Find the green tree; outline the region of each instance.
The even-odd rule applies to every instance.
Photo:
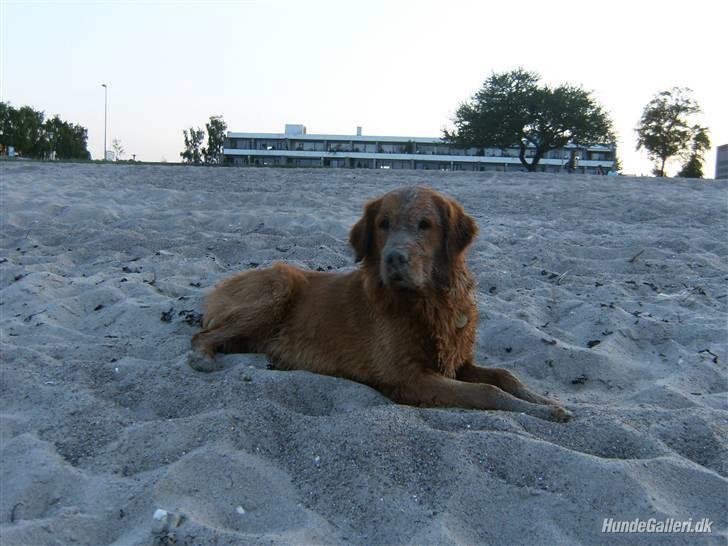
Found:
[[[69,159],[72,155],[71,150],[73,146],[72,141],[73,136],[70,125],[62,120],[58,115],[48,119],[44,123],[44,130],[48,143],[48,152],[55,151],[57,159]]]
[[[91,157],[90,153],[87,148],[88,132],[86,128],[78,124],[69,125],[68,129],[69,133],[69,147],[68,151],[62,151],[62,153],[68,153],[68,157],[71,158],[84,159],[89,160]]]
[[[677,177],[684,178],[703,178],[703,168],[702,161],[696,155],[691,155],[681,169],[677,175]]]
[[[15,110],[13,125],[14,133],[14,145],[21,154],[28,157],[41,158],[48,151],[48,147],[45,132],[43,128],[44,120],[44,113],[35,110],[27,105]]]
[[[674,87],[669,90],[660,92],[651,99],[644,109],[636,131],[638,136],[637,150],[644,148],[648,153],[649,158],[656,162],[654,173],[661,178],[665,176],[665,164],[671,158],[677,156],[689,157],[692,153],[696,154],[696,161],[702,162],[702,154],[709,146],[708,129],[690,121],[692,118],[701,112],[699,105],[692,97],[691,89]]]
[[[611,170],[618,173],[621,173],[623,166],[622,168],[622,163],[621,158],[618,152],[618,150],[615,145],[614,158],[613,162],[614,160],[613,166]]]
[[[74,125],[64,121],[57,115],[46,120],[43,112],[37,111],[30,107],[26,106],[16,109],[8,103],[0,102],[0,144],[7,146],[13,146],[22,155],[27,157],[46,158],[53,150],[59,159],[89,159],[90,155],[87,149],[87,130],[79,125]]]
[[[49,146],[49,151],[55,151],[57,159],[65,159],[59,150],[63,149],[67,146],[68,130],[68,124],[62,120],[57,114],[53,117],[48,119],[44,122],[44,130]]]
[[[183,130],[185,145],[185,150],[179,154],[183,158],[183,163],[195,165],[199,165],[202,163],[201,148],[205,135],[204,131],[198,128],[197,129],[190,127],[189,134],[187,130]]]
[[[87,132],[86,128],[63,121],[57,115],[45,121],[44,128],[49,145],[49,151],[55,151],[57,159],[81,159],[86,160],[90,159],[90,154],[87,149]]]
[[[703,178],[704,175],[703,170],[704,154],[710,147],[710,141],[707,128],[699,127],[693,136],[690,153],[677,176],[687,178]]]
[[[0,102],[0,144],[6,147],[10,145],[14,146],[13,142],[14,140],[14,108],[8,103]]]
[[[519,159],[528,171],[535,171],[538,164],[547,152],[572,144],[578,145],[595,144],[613,144],[615,140],[611,120],[606,112],[587,91],[577,86],[567,84],[554,87],[539,84],[540,77],[538,73],[520,68],[508,72],[492,74],[470,100],[463,103],[458,107],[454,119],[455,131],[444,131],[444,140],[462,147],[497,147],[503,150],[515,146],[519,148]],[[533,152],[530,163],[526,157],[529,150]]]
[[[226,134],[227,126],[222,116],[211,116],[206,124],[207,138],[207,146],[202,149],[205,164],[217,164],[221,162]]]

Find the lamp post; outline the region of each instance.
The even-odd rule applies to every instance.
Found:
[[[107,93],[108,91],[107,84],[102,84],[102,86],[105,90],[105,103],[104,126],[104,146],[103,161],[106,161],[107,153]]]

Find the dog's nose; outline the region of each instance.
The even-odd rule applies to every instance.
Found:
[[[409,260],[408,255],[406,251],[398,250],[392,250],[387,254],[386,259],[386,265],[396,267],[402,266],[407,264]]]

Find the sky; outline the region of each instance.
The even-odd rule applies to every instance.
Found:
[[[710,128],[713,147],[706,157],[705,176],[714,177],[715,147],[728,142],[728,72],[719,66],[726,58],[725,25],[728,18],[728,2],[651,0],[584,2],[522,0],[518,2],[399,0],[303,0],[163,2],[98,1],[90,2],[46,2],[0,0],[0,99],[17,107],[27,105],[88,128],[89,148],[94,159],[104,156],[104,82],[108,85],[108,148],[115,137],[121,141],[127,156],[146,161],[180,162],[184,128],[203,125],[211,115],[223,115],[229,130],[245,132],[282,132],[285,123],[304,123],[309,133],[354,134],[357,125],[368,135],[440,136],[460,103],[470,98],[490,74],[520,67],[539,72],[545,84],[579,84],[596,96],[614,121],[624,173],[649,175],[652,165],[644,151],[636,152],[635,128],[645,105],[655,93],[676,86],[691,88],[704,113],[700,121]],[[668,174],[675,174],[680,164],[668,165]]]

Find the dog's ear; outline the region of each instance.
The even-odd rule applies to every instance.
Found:
[[[350,233],[349,241],[355,252],[355,258],[356,262],[362,261],[365,257],[371,253],[374,240],[374,221],[382,202],[382,198],[368,202],[365,206],[363,216],[353,227]]]
[[[451,199],[446,199],[443,204],[444,213],[443,224],[445,252],[448,257],[461,253],[471,244],[478,232],[478,228],[474,219],[465,213],[461,205]]]
[[[458,253],[463,251],[472,243],[478,232],[478,228],[474,219],[465,213],[461,205],[455,202],[451,202],[451,206],[453,211],[452,223],[449,243],[454,251]]]

